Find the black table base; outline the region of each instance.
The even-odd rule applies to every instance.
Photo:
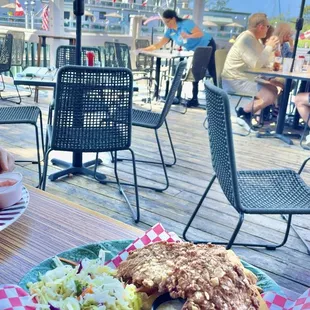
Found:
[[[52,182],[63,176],[70,175],[68,174],[77,175],[83,175],[90,176],[94,177],[94,171],[87,168],[89,167],[96,164],[96,160],[92,160],[83,164],[80,166],[76,166],[71,163],[56,159],[52,159],[51,161],[53,165],[61,166],[67,168],[63,170],[50,175],[49,178]],[[102,181],[106,179],[106,177],[103,173],[96,172],[96,178],[100,181]],[[102,160],[98,159],[97,165],[101,164]]]
[[[282,134],[274,132],[273,133],[271,132],[265,131],[267,132],[260,132],[256,133],[256,137],[259,138],[275,138],[280,140],[284,142],[289,145],[293,145],[294,144],[292,140],[290,139],[293,138],[300,139],[302,135],[298,134],[288,134],[290,133],[284,134],[282,132]]]

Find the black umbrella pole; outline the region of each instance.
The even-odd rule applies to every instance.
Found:
[[[305,0],[302,0],[300,10],[299,17],[297,18],[295,27],[296,31],[295,39],[294,43],[293,56],[293,60],[291,68],[291,72],[293,71],[296,54],[298,45],[299,36],[301,31],[303,27],[303,21],[304,23],[303,14],[305,4]]]
[[[82,20],[82,16],[76,16],[76,65],[81,65],[81,29],[82,25],[81,20]]]
[[[73,5],[74,14],[76,15],[76,63],[77,65],[81,65],[81,42],[82,22],[82,17],[84,14],[84,0],[74,0]]]

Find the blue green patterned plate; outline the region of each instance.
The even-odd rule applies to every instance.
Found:
[[[57,256],[70,260],[78,262],[79,261],[86,257],[90,259],[94,259],[98,257],[100,249],[107,251],[106,256],[106,261],[111,259],[124,249],[130,244],[132,243],[132,240],[117,240],[113,241],[107,241],[99,243],[90,244],[83,246],[77,247],[61,253]],[[35,282],[39,281],[39,274],[44,274],[48,271],[55,268],[52,258],[50,258],[45,260],[37,266],[32,269],[23,277],[19,283],[20,286],[28,292],[27,285],[28,282]],[[265,291],[273,291],[281,294],[281,290],[274,280],[273,280],[266,274],[259,269],[243,261],[242,260],[243,265],[248,269],[252,271],[258,278],[258,286],[262,288]]]

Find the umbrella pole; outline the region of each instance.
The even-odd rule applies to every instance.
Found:
[[[76,65],[81,65],[81,37],[82,21],[82,17],[84,14],[84,0],[74,0],[73,7],[74,13],[76,16]]]
[[[291,68],[290,72],[291,71],[292,73],[294,66],[295,58],[297,50],[299,37],[301,31],[303,27],[303,21],[304,23],[303,14],[305,4],[305,0],[302,0],[301,2],[300,13],[298,18],[297,18],[295,27],[296,31],[295,39],[294,43],[293,56],[293,60]]]

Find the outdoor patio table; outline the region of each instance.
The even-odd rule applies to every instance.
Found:
[[[143,233],[141,230],[118,221],[104,215],[37,189],[30,186],[26,186],[30,195],[30,199],[28,207],[23,215],[14,223],[7,228],[0,232],[0,284],[17,284],[26,272],[44,260],[57,254],[75,247],[91,243],[99,242],[105,240],[130,239],[134,239]]]
[[[35,67],[28,67],[24,70],[21,72],[15,75],[14,80],[14,84],[17,85],[23,85],[39,87],[50,87],[55,88],[56,86],[58,69],[54,67],[37,67],[33,66]],[[134,84],[133,91],[138,91],[138,87]],[[38,96],[37,94],[34,101],[38,103]]]
[[[194,53],[193,51],[179,51],[181,52],[174,50],[156,50],[154,51],[140,51],[140,54],[147,55],[147,56],[156,57],[156,62],[155,81],[155,85],[154,98],[159,99],[160,76],[161,60],[162,59],[167,59],[169,60],[179,58],[181,60],[188,57],[192,57]],[[169,88],[169,84],[167,84],[167,88]],[[167,94],[167,90],[166,88],[166,92]]]
[[[283,94],[277,121],[276,133],[273,136],[276,138],[280,139],[288,144],[292,145],[293,143],[291,139],[283,135],[284,126],[286,113],[291,86],[292,80],[303,80],[307,81],[310,80],[310,72],[291,72],[273,71],[268,68],[259,68],[261,69],[246,70],[247,73],[258,75],[262,75],[270,77],[276,77],[285,78],[286,82],[284,88],[284,92]]]

